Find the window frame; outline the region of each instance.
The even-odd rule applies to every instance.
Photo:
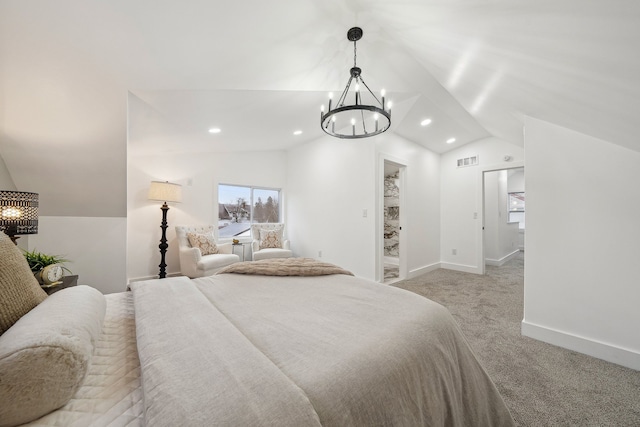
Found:
[[[258,222],[254,222],[254,210],[255,206],[254,195],[254,191],[257,190],[272,191],[277,192],[277,204],[278,220],[276,223],[282,222],[282,206],[280,202],[282,198],[282,189],[280,188],[260,186],[223,183],[221,182],[217,184],[217,200],[216,202],[219,207],[220,203],[220,186],[237,187],[245,189],[249,189],[250,195],[248,203],[250,207],[249,212],[249,219],[248,223],[249,225],[248,236],[242,236],[245,232],[239,235],[233,236],[227,236],[221,237],[219,225],[221,219],[219,215],[220,211],[218,206],[217,221],[218,226],[217,230],[218,238],[222,240],[223,239],[230,240],[236,238],[243,238],[241,237],[253,239],[251,225]]]

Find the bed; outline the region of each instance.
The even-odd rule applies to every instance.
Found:
[[[0,336],[0,425],[13,425],[28,421],[31,426],[167,426],[186,425],[255,426],[261,425],[294,426],[510,426],[514,422],[490,378],[475,358],[451,315],[443,306],[412,293],[355,277],[333,265],[295,259],[237,263],[238,270],[192,280],[182,277],[132,283],[130,292],[103,296],[85,285],[59,291],[36,305]],[[87,361],[81,376],[65,402],[56,402],[57,408],[40,407],[36,399],[25,405],[25,399],[42,398],[42,392],[27,391],[15,392],[29,376],[43,368],[12,365],[6,350],[9,340],[22,340],[13,331],[28,335],[40,326],[48,334],[87,336],[85,344],[79,351]],[[51,362],[33,358],[24,363],[49,363],[44,371],[52,371]],[[274,266],[274,262],[290,262],[295,266]],[[35,406],[45,414],[31,413],[25,416]],[[42,327],[42,311],[49,321]],[[20,344],[30,352],[34,344]],[[256,265],[271,272],[256,271]],[[37,346],[43,346],[41,333]],[[16,416],[15,406],[23,408]],[[60,320],[62,327],[51,325]]]

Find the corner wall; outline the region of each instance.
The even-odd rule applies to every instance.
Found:
[[[466,145],[460,148],[446,153],[441,156],[441,243],[441,266],[444,268],[481,274],[484,268],[484,260],[482,254],[482,181],[483,171],[510,168],[524,165],[524,150],[520,147],[494,137],[490,137]],[[478,166],[457,167],[457,159],[469,157],[476,155],[480,157]],[[512,156],[510,161],[504,161],[504,155]]]
[[[126,275],[128,279],[152,278],[158,276],[160,259],[159,246],[161,235],[161,202],[151,201],[147,198],[149,186],[152,180],[169,181],[182,185],[182,203],[170,204],[167,219],[167,239],[169,246],[166,256],[167,274],[178,274],[180,270],[175,229],[175,225],[204,224],[218,225],[218,200],[217,187],[219,183],[262,186],[282,189],[281,202],[286,207],[286,154],[282,151],[266,151],[260,152],[201,153],[166,154],[149,156],[129,156],[128,172],[127,231],[127,264]],[[292,250],[296,253],[296,242],[292,242]]]
[[[287,152],[287,175],[288,195],[287,210],[289,234],[297,256],[317,258],[339,265],[364,278],[376,280],[377,255],[382,256],[381,240],[382,232],[377,229],[379,223],[382,228],[382,171],[378,170],[381,156],[389,156],[401,163],[407,165],[405,185],[407,220],[406,229],[400,237],[406,240],[407,253],[406,262],[409,275],[439,263],[440,184],[439,171],[439,156],[394,134],[385,134],[365,140],[338,140],[334,138],[324,137]]]
[[[525,122],[526,135],[527,237],[525,280],[523,334],[544,341],[636,369],[640,369],[640,341],[637,329],[640,324],[638,266],[640,255],[640,227],[638,223],[640,196],[637,185],[640,180],[640,153],[564,128],[528,117]]]

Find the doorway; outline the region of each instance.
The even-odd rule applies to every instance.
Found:
[[[487,266],[501,266],[524,251],[525,229],[524,211],[525,191],[524,166],[483,172],[483,196],[482,251],[483,273]]]
[[[379,264],[383,268],[379,278],[380,282],[387,284],[402,280],[406,277],[406,254],[403,236],[403,230],[405,214],[404,203],[404,180],[406,165],[384,158],[382,170],[382,206],[380,230],[382,241]]]

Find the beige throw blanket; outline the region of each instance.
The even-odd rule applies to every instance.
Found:
[[[440,305],[410,292],[346,275],[291,277],[225,274],[192,280],[173,278],[132,284],[136,314],[136,325],[143,383],[146,424],[156,426],[195,425],[246,426],[512,426],[513,421],[494,385],[474,356],[449,312]]]
[[[268,259],[235,263],[220,270],[215,274],[235,273],[240,274],[256,275],[279,276],[316,276],[338,274],[353,275],[352,273],[337,266],[326,262],[321,262],[311,258],[281,258],[279,259]]]

